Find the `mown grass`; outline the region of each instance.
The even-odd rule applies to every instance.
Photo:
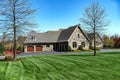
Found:
[[[10,62],[0,61],[0,80],[120,80],[120,52],[110,52],[108,53],[100,53],[96,56],[93,56],[93,54],[77,54],[59,55],[46,55],[26,57],[20,58],[20,60],[18,61]]]

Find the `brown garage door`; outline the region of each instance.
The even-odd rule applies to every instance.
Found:
[[[36,46],[36,51],[40,52],[41,50],[42,52],[42,46]]]
[[[34,47],[32,46],[28,46],[27,48],[27,52],[34,52]]]

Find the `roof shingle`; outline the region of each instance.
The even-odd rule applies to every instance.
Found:
[[[59,36],[57,41],[59,42],[60,41],[67,41],[77,26],[76,25],[71,27],[70,27],[67,29],[62,30]]]

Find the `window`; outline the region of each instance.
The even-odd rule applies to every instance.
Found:
[[[80,38],[80,34],[77,34],[77,38],[79,39]]]
[[[50,47],[49,43],[48,45],[47,43],[46,47]]]
[[[32,40],[36,40],[35,37],[36,36],[32,36],[31,38]]]
[[[85,47],[85,42],[81,42],[82,47]]]
[[[31,38],[33,41],[33,36]]]
[[[76,48],[77,46],[77,42],[73,42],[73,48]]]

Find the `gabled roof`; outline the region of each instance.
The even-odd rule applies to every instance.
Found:
[[[87,34],[87,35],[90,40],[91,42],[94,37],[94,33],[91,33]],[[96,33],[101,40],[103,43],[103,41],[99,34],[97,33]]]
[[[90,40],[92,40],[94,36],[94,33],[90,33],[88,34],[87,35]]]
[[[58,38],[61,31],[61,30],[57,31],[50,31],[43,33],[33,33],[28,35],[28,37],[24,43],[51,43],[56,42]],[[35,40],[30,39],[32,38],[30,37],[35,36]]]
[[[57,41],[59,42],[60,41],[67,41],[70,37],[73,32],[77,26],[75,25],[76,26],[72,26],[67,29],[62,30],[59,36]]]
[[[62,31],[61,32],[59,37],[57,41],[59,42],[60,41],[68,41],[68,40],[76,28],[77,26],[88,41],[89,41],[89,39],[82,29],[81,28],[79,23],[78,25],[72,26],[67,29],[65,29]]]

